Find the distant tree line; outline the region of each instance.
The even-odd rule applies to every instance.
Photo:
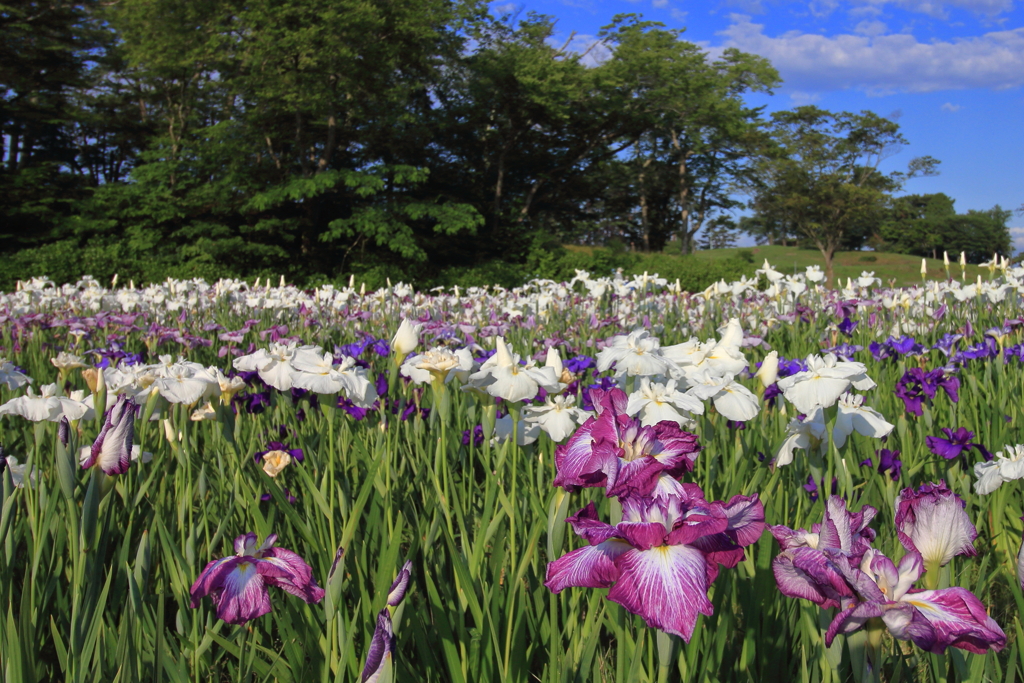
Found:
[[[808,106],[766,118],[746,98],[779,86],[779,75],[765,58],[728,48],[716,59],[678,32],[629,14],[614,18],[588,53],[553,43],[553,18],[492,16],[482,0],[426,0],[403,4],[381,0],[142,0],[63,2],[13,0],[0,6],[0,248],[5,257],[0,284],[38,273],[62,280],[86,272],[150,280],[174,276],[220,277],[275,273],[298,283],[337,279],[349,273],[433,283],[462,268],[525,262],[556,241],[598,244],[617,242],[645,251],[729,246],[736,235],[730,214],[748,199],[754,214],[738,226],[774,241],[796,235],[831,259],[834,249],[871,241],[915,253],[939,248],[928,230],[926,242],[903,236],[899,221],[940,220],[932,212],[890,199],[909,177],[934,172],[935,160],[915,159],[905,173],[881,174],[877,163],[904,143],[896,123],[873,114],[834,114]],[[989,253],[992,244],[977,242],[969,253]],[[977,240],[989,239],[989,228],[977,227]]]

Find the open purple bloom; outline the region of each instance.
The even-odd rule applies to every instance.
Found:
[[[647,427],[626,414],[627,395],[617,388],[607,392],[592,391],[592,399],[599,412],[598,417],[589,419],[579,427],[567,443],[558,447],[555,452],[556,476],[554,484],[572,491],[582,487],[605,486],[607,496],[647,496],[660,484],[664,485],[663,476],[676,479],[692,469],[699,449],[696,435],[684,431],[674,422],[666,421]]]
[[[942,337],[932,348],[940,351],[948,358],[954,351],[955,346],[964,336],[957,334],[950,334],[946,333]]]
[[[855,360],[855,354],[860,351],[862,351],[864,347],[860,345],[856,345],[847,343],[843,343],[829,349],[826,351],[837,356],[840,360],[848,362]]]
[[[850,337],[858,325],[858,321],[852,321],[847,315],[838,326],[838,330],[843,334]]]
[[[612,588],[606,597],[642,617],[648,625],[689,641],[699,614],[712,615],[713,608],[707,596],[708,585],[717,575],[719,565],[733,567],[742,557],[744,547],[756,541],[765,526],[763,506],[756,496],[736,496],[726,504],[704,500],[700,487],[685,483],[683,495],[655,499],[623,498],[623,521],[615,526],[599,521],[593,502],[568,520],[574,530],[590,544],[570,552],[549,564],[545,585],[556,594],[568,587]]]
[[[935,368],[937,369],[925,373],[923,377],[923,390],[930,398],[934,398],[940,388],[945,392],[952,402],[957,403],[959,398],[958,393],[960,384],[959,380],[955,375],[947,374],[945,368]]]
[[[842,597],[853,594],[824,552],[831,549],[850,557],[855,564],[869,548],[875,532],[867,526],[877,513],[874,507],[865,506],[857,513],[848,512],[844,499],[833,495],[827,502],[823,522],[813,525],[810,532],[803,529],[794,530],[782,525],[769,526],[769,530],[779,543],[782,551],[773,561],[773,570],[778,588],[784,595],[809,600],[823,607],[838,607]]]
[[[945,482],[921,485],[917,490],[906,488],[901,491],[896,501],[895,521],[899,540],[907,550],[919,553],[928,565],[944,566],[956,555],[977,555],[972,542],[977,536],[977,530],[966,513],[964,501],[950,490]]]
[[[948,428],[942,428],[941,431],[945,434],[946,438],[930,436],[925,439],[927,445],[931,452],[948,460],[958,457],[964,452],[973,448],[978,450],[987,462],[994,456],[982,445],[973,443],[975,434],[965,428],[961,427],[955,430]]]
[[[916,341],[913,337],[902,337],[898,339],[890,336],[886,343],[892,350],[901,355],[921,355],[924,351],[923,346]]]
[[[893,357],[896,355],[887,343],[871,342],[868,348],[872,355],[875,361],[880,361]]]
[[[137,406],[134,399],[126,394],[120,394],[115,403],[106,413],[104,424],[92,446],[89,456],[82,464],[84,470],[97,464],[106,475],[124,474],[130,466],[134,434],[134,419]]]
[[[906,411],[919,416],[922,416],[922,402],[925,395],[924,371],[920,368],[912,368],[905,372],[898,382],[894,394],[904,401]]]
[[[888,471],[892,480],[895,481],[899,479],[903,462],[898,458],[902,451],[883,448],[875,451],[879,461],[877,469],[881,475]]]
[[[251,532],[234,539],[235,555],[210,561],[191,588],[191,607],[197,608],[203,596],[210,596],[217,608],[217,617],[229,624],[241,624],[267,613],[272,608],[266,586],[277,586],[311,604],[323,599],[324,592],[313,579],[311,568],[295,553],[287,549],[273,547],[277,535],[270,534],[261,545],[257,545],[257,535]]]
[[[988,616],[984,605],[968,590],[956,587],[939,590],[913,590],[912,586],[924,571],[924,562],[917,552],[911,551],[901,559],[898,566],[878,551],[871,549],[866,552],[858,567],[845,555],[830,550],[826,553],[852,590],[853,595],[842,597],[842,610],[836,616],[826,632],[825,644],[830,646],[836,635],[853,633],[863,627],[870,618],[880,619],[895,639],[912,641],[925,651],[942,654],[950,646],[982,654],[990,649],[999,650],[1006,645],[1006,637],[996,622]]]

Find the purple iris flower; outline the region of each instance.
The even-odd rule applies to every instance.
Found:
[[[922,575],[925,563],[916,551],[909,551],[896,565],[877,550],[869,549],[860,563],[853,562],[841,552],[825,551],[832,564],[840,573],[853,594],[841,598],[841,608],[826,632],[825,643],[830,646],[836,635],[852,633],[864,627],[869,619],[880,619],[895,639],[912,641],[925,651],[940,654],[948,647],[956,647],[982,655],[990,649],[999,650],[1007,644],[1005,635],[976,596],[963,588],[956,587],[939,590],[916,590],[911,587]]]
[[[599,408],[592,400],[591,394],[594,390],[601,392],[607,392],[617,388],[615,380],[611,377],[605,376],[598,379],[597,383],[587,385],[582,392],[581,401],[581,409],[588,411],[595,411]]]
[[[975,434],[965,428],[961,427],[955,430],[948,428],[942,428],[941,431],[945,434],[946,438],[930,436],[925,439],[927,445],[931,452],[948,460],[957,458],[965,451],[976,448],[986,461],[992,460],[993,456],[982,444],[973,443]]]
[[[857,321],[853,321],[848,317],[844,317],[843,321],[838,326],[838,330],[847,337],[852,336],[853,331],[855,330],[859,323]]]
[[[338,395],[336,402],[336,406],[340,409],[343,410],[353,417],[356,421],[360,421],[365,418],[369,411],[365,408],[356,405],[356,404],[346,397]]]
[[[378,397],[384,397],[388,395],[389,385],[387,377],[385,373],[381,373],[377,375],[375,382],[375,387]]]
[[[962,363],[968,360],[981,360],[994,358],[998,356],[999,350],[997,342],[990,337],[986,337],[983,341],[968,347],[952,357]]]
[[[596,359],[583,355],[578,355],[563,362],[563,367],[567,369],[575,375],[579,375],[586,370],[596,365]]]
[[[963,335],[957,334],[950,334],[946,333],[942,337],[932,348],[940,351],[948,358],[954,350],[954,346],[963,338]]]
[[[334,345],[334,357],[347,357],[358,358],[372,342],[372,338],[366,336],[362,341],[344,345]]]
[[[801,359],[789,359],[779,356],[778,378],[784,378],[802,372],[808,371],[808,367],[805,360]]]
[[[892,480],[895,481],[899,479],[902,467],[902,462],[899,458],[901,451],[883,448],[875,451],[879,459],[877,470],[881,475],[888,471]]]
[[[922,368],[911,368],[905,372],[898,382],[894,392],[896,396],[903,400],[906,411],[918,416],[922,416],[922,401],[926,395],[925,374]],[[934,389],[931,394],[934,395]]]
[[[379,339],[370,343],[370,349],[380,357],[388,357],[391,353],[391,349],[390,342],[386,339]]]
[[[960,385],[959,379],[955,375],[947,374],[945,368],[937,368],[923,375],[923,389],[930,399],[934,397],[940,387],[952,402],[957,403],[959,398],[958,393]]]
[[[679,487],[679,483],[663,481],[663,476],[676,480],[686,472],[691,471],[700,449],[696,435],[683,431],[674,422],[666,421],[647,427],[625,414],[628,398],[624,391],[617,388],[607,392],[592,390],[591,397],[599,416],[589,419],[577,429],[568,442],[557,447],[554,455],[557,474],[553,484],[571,491],[584,487],[606,486],[606,496],[648,496],[658,488],[660,493]]]
[[[1018,344],[1005,347],[1003,353],[1004,364],[1009,362],[1011,358],[1015,358],[1019,361],[1024,362],[1024,344]]]
[[[854,360],[857,352],[862,351],[864,347],[860,345],[854,345],[847,343],[843,343],[829,349],[827,351],[837,356],[840,360],[848,362]]]
[[[910,355],[921,355],[924,351],[923,346],[916,341],[913,337],[902,337],[897,339],[890,336],[886,343],[894,351],[903,356]]]
[[[658,499],[622,498],[623,521],[615,527],[600,521],[593,502],[566,521],[590,544],[570,552],[549,564],[545,584],[555,594],[569,587],[611,588],[606,597],[643,618],[648,625],[689,641],[699,614],[712,615],[713,607],[707,596],[708,585],[716,578],[719,565],[733,567],[743,558],[744,548],[758,540],[764,528],[764,509],[756,494],[749,497],[736,496],[727,503],[705,501],[700,487],[685,483],[682,494]]]
[[[786,596],[809,600],[825,608],[839,606],[841,598],[853,595],[852,590],[845,584],[840,573],[825,554],[825,549],[843,553],[857,563],[870,546],[876,535],[868,525],[878,512],[872,506],[864,506],[860,512],[854,513],[847,510],[845,501],[837,496],[831,496],[826,503],[824,517],[821,523],[813,525],[810,531],[769,525],[768,529],[780,544],[781,552],[773,561],[773,570],[778,588]]]
[[[235,555],[210,561],[191,588],[191,607],[196,608],[203,597],[210,596],[217,608],[217,617],[229,624],[242,624],[271,611],[271,601],[266,586],[277,586],[311,604],[319,602],[325,594],[313,579],[311,569],[302,558],[290,550],[273,547],[277,534],[270,534],[263,543],[258,545],[256,534],[251,532],[234,539]]]
[[[819,498],[818,489],[818,485],[814,480],[813,475],[808,475],[807,484],[803,484],[803,488],[807,491],[812,502],[816,502]]]
[[[778,386],[777,382],[765,388],[765,390],[763,398],[768,407],[774,407],[777,397],[784,395],[782,391]]]
[[[887,343],[881,343],[877,342],[871,342],[868,347],[875,361],[881,361],[889,358],[893,358],[895,354],[891,348]]]
[[[472,442],[474,446],[478,447],[482,445],[484,439],[483,426],[478,424],[471,430],[465,430],[462,435],[462,444],[467,446]]]

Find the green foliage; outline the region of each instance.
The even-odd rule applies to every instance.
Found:
[[[879,249],[936,258],[946,251],[955,259],[962,250],[970,263],[977,263],[990,259],[995,252],[1007,256],[1011,250],[1011,240],[1007,223],[1012,213],[997,206],[987,211],[970,211],[966,214],[957,214],[953,206],[954,200],[942,193],[926,195],[908,195],[894,200],[888,219],[881,227]]]
[[[825,261],[825,269],[831,279],[833,254],[840,248],[859,248],[883,218],[890,192],[899,189],[906,180],[917,175],[934,175],[938,162],[928,156],[911,160],[907,172],[882,173],[877,169],[883,158],[907,143],[895,122],[867,111],[858,114],[829,112],[813,106],[804,106],[793,110],[772,114],[772,141],[764,150],[752,188],[753,206],[763,220],[754,224],[755,229],[766,233],[796,234],[821,251]],[[780,231],[777,224],[786,224]]]
[[[723,279],[729,282],[737,280],[742,276],[753,277],[757,265],[741,255],[707,261],[698,253],[675,257],[661,254],[643,254],[630,270],[631,274],[639,274],[645,271],[652,274],[657,273],[671,283],[678,279],[683,291],[694,292],[701,292],[711,285]]]

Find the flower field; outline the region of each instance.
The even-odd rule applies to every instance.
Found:
[[[819,269],[784,275],[766,263],[757,277],[690,294],[654,275],[627,280],[580,273],[570,282],[533,281],[522,288],[416,291],[400,283],[374,292],[353,285],[305,291],[271,283],[172,281],[143,288],[106,286],[88,278],[64,287],[37,278],[0,297],[0,465],[0,663],[6,681],[429,681],[466,683],[548,681],[1014,681],[1024,674],[1020,481],[1024,476],[1024,268],[993,260],[989,278],[966,283],[958,274],[905,289],[886,289],[869,273],[829,290]]]

